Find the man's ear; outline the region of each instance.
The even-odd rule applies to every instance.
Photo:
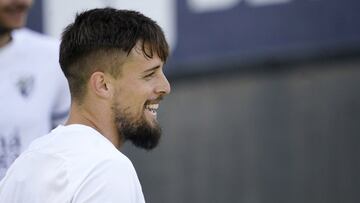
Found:
[[[94,95],[96,95],[102,98],[108,98],[112,97],[113,93],[113,89],[111,84],[111,80],[110,77],[103,72],[98,71],[96,72],[95,72],[90,76],[89,83],[90,88]]]

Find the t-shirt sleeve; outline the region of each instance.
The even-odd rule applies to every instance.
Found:
[[[118,203],[145,203],[144,198],[142,193],[140,184],[137,177],[135,170],[131,164],[126,164],[110,161],[109,161],[100,165],[94,169],[92,171],[81,184],[77,190],[73,198],[72,202],[77,203]]]

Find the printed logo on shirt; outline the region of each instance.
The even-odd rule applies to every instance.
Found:
[[[21,151],[21,142],[18,130],[16,130],[7,136],[4,136],[6,135],[0,133],[0,180],[5,174],[7,169],[19,155]]]
[[[34,86],[34,82],[35,80],[33,76],[31,75],[27,75],[29,76],[23,76],[19,78],[16,84],[16,85],[18,89],[20,94],[25,98],[29,97],[33,90]]]

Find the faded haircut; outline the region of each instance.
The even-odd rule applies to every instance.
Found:
[[[59,60],[61,68],[65,75],[69,83],[72,98],[79,102],[84,98],[86,91],[86,84],[92,73],[99,71],[107,72],[116,78],[121,72],[121,65],[137,43],[141,42],[141,51],[145,57],[150,58],[157,54],[163,62],[166,62],[169,52],[169,48],[162,30],[156,22],[140,13],[135,11],[125,10],[119,10],[112,8],[103,8],[99,9],[93,9],[77,14],[74,23],[67,26],[64,30],[60,47],[60,55]]]

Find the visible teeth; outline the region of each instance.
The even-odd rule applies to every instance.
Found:
[[[146,105],[146,108],[150,110],[157,110],[159,106],[159,104],[149,104],[151,105]]]
[[[156,113],[157,108],[158,110],[159,104],[148,104],[150,105],[146,105],[145,108],[152,113],[154,114],[152,115],[156,115],[157,111]]]
[[[154,109],[158,109],[159,105],[160,104],[151,104],[147,106],[149,107],[147,108]]]

